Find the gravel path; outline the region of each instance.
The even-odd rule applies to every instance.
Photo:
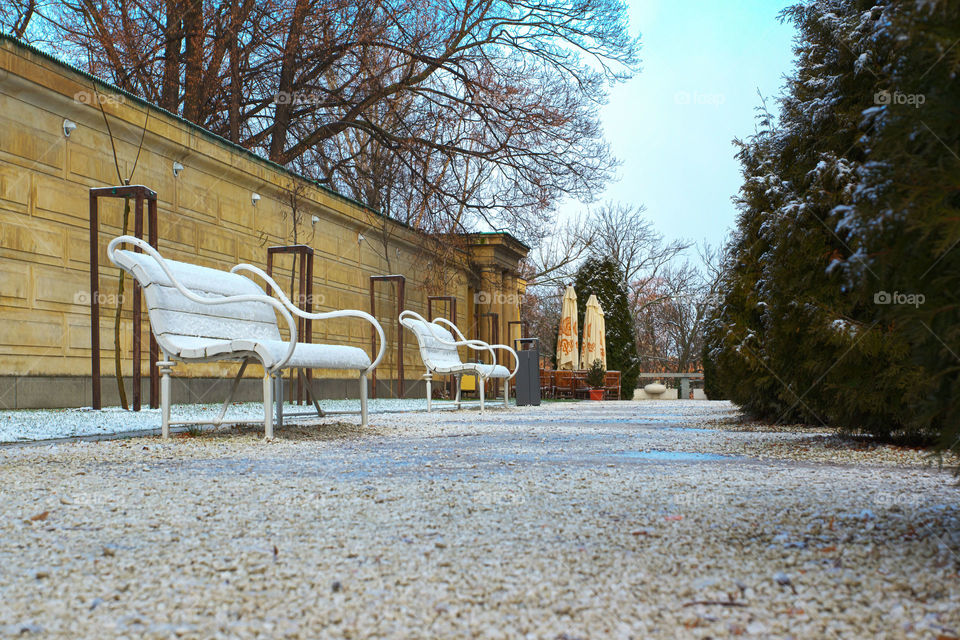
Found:
[[[810,637],[956,638],[960,629],[960,495],[953,473],[941,471],[925,452],[842,438],[828,432],[783,428],[768,431],[741,422],[729,404],[714,402],[562,403],[504,411],[376,415],[365,431],[350,419],[284,429],[276,442],[264,443],[257,429],[230,430],[165,442],[152,438],[0,448],[0,633],[58,637],[382,637],[605,638]]]

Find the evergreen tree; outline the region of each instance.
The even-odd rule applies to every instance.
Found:
[[[960,417],[960,357],[960,251],[949,250],[960,241],[960,120],[956,116],[960,87],[954,78],[960,69],[960,53],[952,46],[960,37],[960,6],[954,2],[815,0],[789,8],[784,15],[798,26],[796,71],[788,83],[777,120],[764,112],[758,134],[739,145],[745,178],[739,200],[740,214],[723,283],[724,299],[714,312],[706,337],[711,383],[758,418],[833,424],[884,435],[895,433],[942,434],[945,446],[955,443]],[[912,295],[912,304],[899,304],[893,293]]]
[[[634,328],[628,304],[627,289],[623,273],[612,259],[591,257],[582,264],[575,277],[574,286],[578,302],[578,326],[582,327],[586,308],[586,302],[591,294],[596,295],[605,315],[607,370],[621,371],[621,399],[631,399],[639,376],[639,359]]]

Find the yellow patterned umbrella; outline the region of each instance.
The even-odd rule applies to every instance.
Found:
[[[594,361],[600,360],[606,370],[605,335],[605,321],[603,312],[595,295],[591,295],[587,302],[584,322],[583,341],[580,362],[580,368],[585,370],[590,368]]]
[[[556,355],[558,370],[574,370],[578,364],[578,331],[577,308],[577,298],[573,286],[569,285],[565,291],[562,303],[562,308]]]

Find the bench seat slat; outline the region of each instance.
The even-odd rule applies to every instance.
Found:
[[[192,301],[181,294],[176,288],[156,283],[152,283],[143,289],[146,302],[149,308],[153,308],[219,317],[227,317],[245,320],[272,323],[276,323],[276,312],[270,305],[256,302],[229,303],[210,305]],[[198,292],[198,295],[215,299],[227,297],[220,294]]]
[[[157,335],[173,334],[229,340],[240,336],[260,340],[280,340],[280,334],[276,324],[272,323],[243,320],[226,317],[217,317],[148,307],[150,321]]]
[[[229,358],[231,354],[238,354],[233,359],[239,359],[244,355],[255,354],[269,366],[278,361],[285,355],[289,343],[281,340],[271,340],[257,341],[245,339],[223,341],[187,336],[171,336],[166,336],[170,344],[181,347],[180,351],[174,355],[183,359],[220,359]],[[298,343],[287,367],[319,368],[338,370],[349,370],[364,369],[370,366],[371,361],[367,353],[361,348],[348,346]]]

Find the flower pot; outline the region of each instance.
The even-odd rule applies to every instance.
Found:
[[[590,389],[589,393],[591,401],[600,401],[604,399],[604,389]]]

